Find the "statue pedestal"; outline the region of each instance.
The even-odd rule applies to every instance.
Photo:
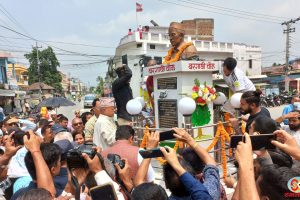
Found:
[[[212,71],[218,71],[222,63],[218,61],[179,61],[168,65],[158,65],[144,68],[143,72],[145,76],[154,76],[154,93],[155,115],[156,127],[163,128],[182,127],[183,122],[183,116],[179,113],[178,108],[178,103],[181,98],[186,94],[190,96],[192,93],[192,87],[195,85],[193,81],[197,78],[200,82],[201,85],[204,85],[205,81],[208,86],[212,86]],[[211,113],[211,124],[213,121],[213,114],[212,103],[208,105]],[[204,130],[204,135],[207,131],[208,130]],[[213,131],[209,131],[209,132],[213,133]]]

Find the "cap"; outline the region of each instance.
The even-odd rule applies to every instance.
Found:
[[[70,141],[65,139],[61,140],[59,140],[53,143],[56,144],[60,147],[61,151],[61,160],[65,160],[66,158],[66,153],[70,150],[74,148],[74,147]]]
[[[100,107],[114,107],[115,105],[115,99],[110,97],[104,97],[99,99],[100,103]]]
[[[66,131],[68,131],[59,124],[56,124],[52,125],[51,129],[54,134],[58,134],[57,133]]]

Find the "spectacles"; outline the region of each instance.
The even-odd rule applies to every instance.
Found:
[[[76,126],[84,124],[81,122],[77,122],[79,123],[74,123],[73,126]]]

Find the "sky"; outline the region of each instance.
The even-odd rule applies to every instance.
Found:
[[[127,34],[128,28],[135,29],[137,25],[135,7],[136,0],[113,0],[109,1],[99,0],[53,0],[49,1],[27,0],[0,0],[0,51],[11,51],[17,62],[29,64],[22,54],[30,51],[36,42],[2,27],[7,27],[22,34],[38,40],[38,46],[45,48],[50,45],[55,51],[60,64],[59,70],[73,77],[80,78],[86,85],[91,86],[95,85],[97,76],[104,77],[107,70],[106,60],[109,56],[113,56],[121,38]],[[285,45],[286,39],[281,22],[299,17],[298,10],[300,6],[300,1],[296,0],[217,0],[206,1],[202,0],[138,0],[143,6],[144,11],[138,14],[138,24],[145,25],[151,25],[149,20],[153,20],[162,26],[168,26],[170,22],[198,18],[214,18],[214,41],[243,43],[251,45],[259,45],[262,49],[262,58],[263,66],[268,66],[275,62],[284,63],[285,55]],[[296,33],[291,33],[291,59],[300,56],[300,21],[292,26],[296,28]],[[69,51],[81,54],[76,56]]]

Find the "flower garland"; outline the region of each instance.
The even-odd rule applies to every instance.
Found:
[[[214,138],[212,142],[207,148],[206,150],[209,151],[216,145],[220,137],[221,137],[221,155],[222,161],[221,159],[223,171],[223,177],[227,177],[227,165],[226,148],[226,144],[225,146],[226,141],[229,142],[230,142],[230,137],[228,133],[226,131],[222,123],[220,122],[219,121],[216,133]]]
[[[200,126],[208,124],[210,122],[211,116],[208,106],[208,104],[215,100],[217,97],[216,89],[214,87],[210,87],[206,85],[206,82],[204,82],[204,86],[202,88],[198,79],[195,79],[194,82],[195,84],[192,89],[192,97],[196,103],[197,106],[196,109],[192,115],[192,124],[195,126]]]
[[[166,56],[164,61],[163,64],[169,64],[180,60],[182,54],[185,49],[193,44],[192,42],[187,42],[189,43],[185,43],[182,47],[180,47],[178,52],[176,54],[174,58],[172,58],[172,56],[174,52],[174,47],[171,48],[168,52],[167,56]]]

